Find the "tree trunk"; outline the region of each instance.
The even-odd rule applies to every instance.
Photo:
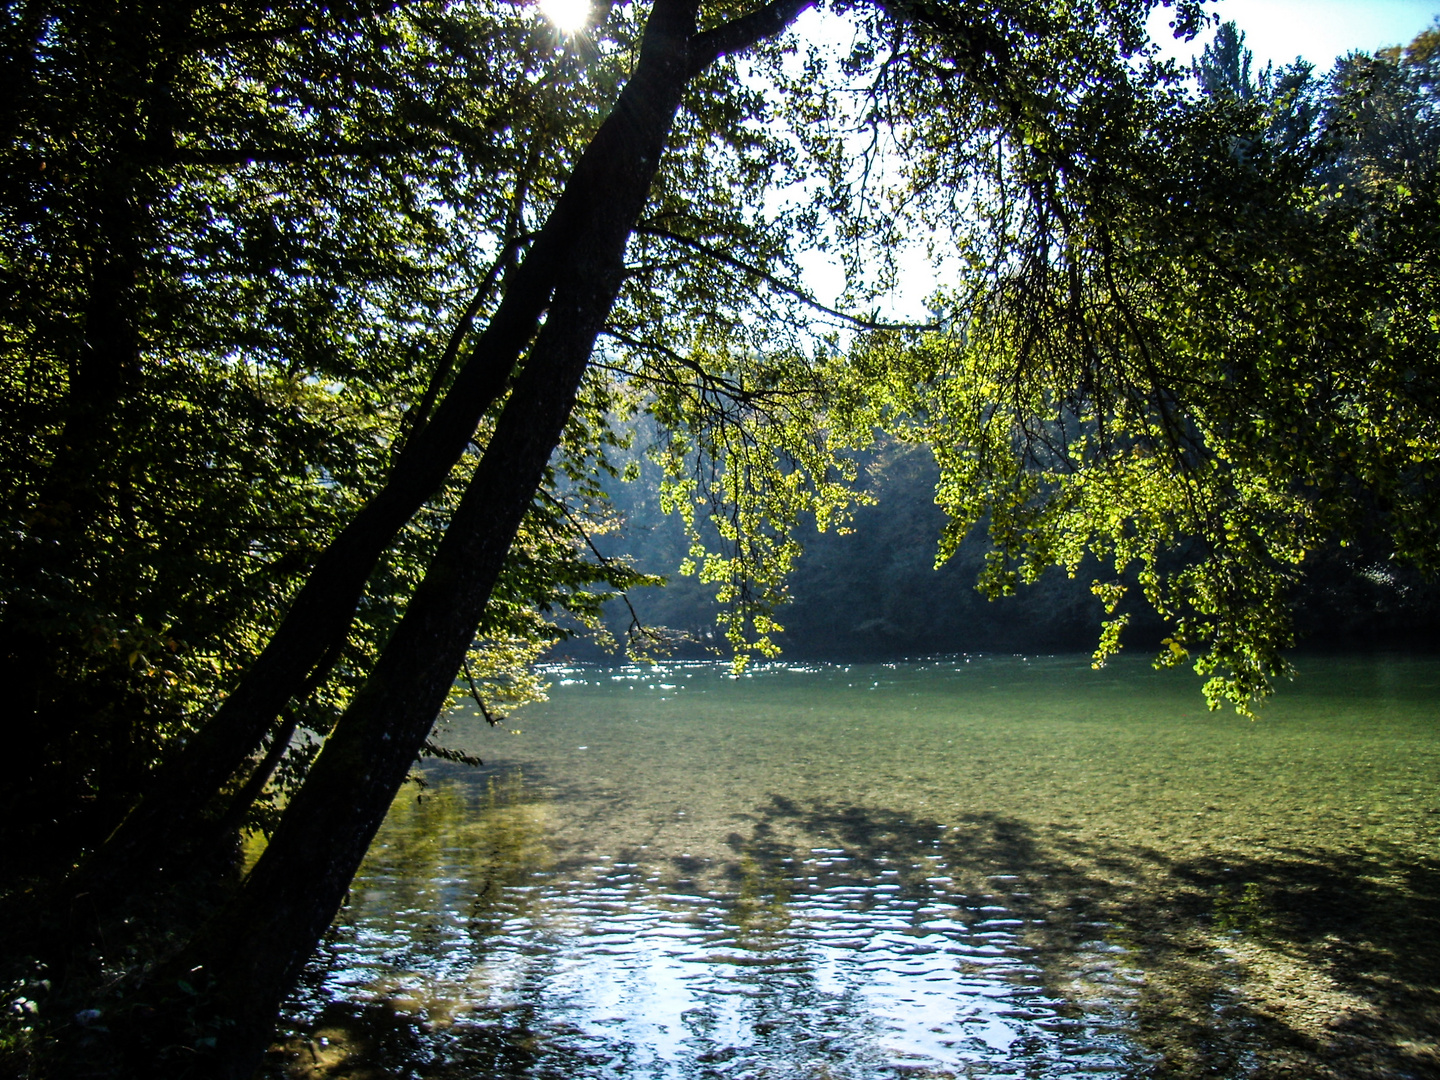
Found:
[[[338,909],[356,869],[430,730],[457,674],[506,557],[571,413],[596,339],[624,280],[624,249],[646,199],[687,81],[718,57],[783,31],[811,0],[779,0],[702,35],[693,32],[699,0],[655,0],[634,73],[593,141],[551,217],[564,219],[565,246],[557,247],[550,310],[431,565],[369,678],[343,714],[238,897],[151,985],[160,1007],[126,1035],[135,1074],[151,1075],[157,1047],[179,1044],[198,1018],[193,1001],[166,1007],[165,994],[176,978],[208,988],[206,1012],[219,1042],[213,1052],[189,1059],[196,1074],[241,1079],[251,1075],[272,1033],[277,1008]]]
[[[144,880],[168,858],[183,855],[174,842],[184,824],[202,813],[229,779],[247,763],[288,701],[296,696],[326,654],[344,642],[368,577],[400,529],[441,486],[463,453],[484,414],[500,394],[551,301],[558,274],[585,257],[583,248],[614,215],[614,170],[618,159],[646,169],[646,186],[656,166],[659,150],[645,156],[636,135],[616,125],[633,124],[640,111],[628,86],[585,151],[526,259],[517,269],[494,316],[474,346],[433,418],[409,440],[387,482],[320,556],[278,629],[247,673],[197,735],[157,773],[146,796],[77,876],[72,890],[104,895],[123,891],[127,883]]]
[[[461,665],[487,600],[570,414],[596,338],[622,284],[624,247],[645,200],[688,76],[687,51],[698,0],[660,0],[651,16],[637,69],[591,147],[594,202],[588,226],[570,247],[547,318],[425,577],[367,682],[344,713],[237,900],[172,968],[213,989],[213,1014],[222,1021],[213,1073],[225,1077],[248,1077],[270,1038],[278,1005],[338,909],[355,871],[430,730]]]

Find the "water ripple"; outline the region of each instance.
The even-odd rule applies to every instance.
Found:
[[[412,1075],[444,1075],[445,1064],[486,1058],[489,1077],[644,1077],[1037,1077],[1134,1075],[1143,1055],[1124,1038],[1123,992],[1110,992],[1102,1008],[1081,1008],[1048,992],[1022,938],[1027,922],[988,897],[970,898],[947,892],[944,874],[904,885],[892,879],[907,868],[870,864],[867,876],[848,879],[819,863],[842,853],[819,848],[763,893],[710,893],[645,887],[645,867],[629,862],[536,877],[496,895],[481,931],[460,913],[387,903],[400,884],[380,869],[346,924],[337,929],[293,1013],[298,1025],[316,1025],[329,1004],[340,999],[407,1009],[445,1037],[427,1051],[440,1057]],[[1094,959],[1081,974],[1091,981],[1117,969],[1116,946],[1092,941]],[[525,1048],[507,1072],[502,1045]]]

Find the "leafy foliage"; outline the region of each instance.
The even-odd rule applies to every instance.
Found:
[[[107,7],[39,1],[8,7],[3,31],[15,89],[4,107],[0,265],[6,300],[0,427],[5,536],[0,572],[5,673],[26,717],[6,786],[7,807],[40,801],[50,809],[8,820],[61,820],[64,851],[110,829],[168,747],[190,734],[263,645],[314,559],[384,477],[397,447],[449,378],[447,342],[495,304],[497,280],[524,250],[536,203],[547,203],[623,69],[623,55],[607,63],[556,50],[544,23],[508,5],[421,3],[382,9],[163,5]],[[361,604],[353,637],[297,710],[301,729],[279,787],[291,783],[369,668],[428,560],[456,495],[441,493],[400,539]],[[587,564],[578,522],[538,503],[531,532],[489,630],[511,658],[509,686],[535,649],[516,640],[550,640],[546,606],[590,611],[589,585],[629,581],[625,567]],[[593,453],[577,440],[575,462]]]
[[[267,1010],[326,921],[453,680],[486,711],[542,692],[527,668],[547,642],[597,619],[607,594],[649,580],[591,542],[614,524],[605,489],[622,471],[628,419],[647,413],[666,476],[662,502],[691,532],[687,565],[730,606],[725,635],[738,653],[771,651],[800,526],[845,528],[864,497],[854,456],[883,430],[934,449],[949,551],[983,518],[994,548],[982,583],[994,594],[1095,556],[1116,570],[1095,587],[1113,614],[1099,656],[1117,646],[1130,581],[1174,626],[1162,663],[1196,655],[1211,696],[1246,705],[1283,666],[1284,600],[1303,558],[1329,539],[1381,535],[1396,553],[1433,569],[1436,461],[1435,41],[1345,62],[1323,86],[1301,67],[1253,78],[1234,31],[1201,62],[1199,97],[1145,44],[1145,3],[1079,0],[833,2],[850,47],[797,46],[782,36],[804,3],[606,5],[580,36],[559,38],[526,6],[481,0],[327,7],[21,0],[0,16],[8,98],[0,108],[0,278],[5,302],[0,374],[0,671],[23,711],[4,775],[6,838],[45,843],[20,871],[65,871],[109,833],[96,861],[170,840],[154,789],[182,787],[187,829],[229,836],[244,823],[277,831],[225,925],[190,937],[181,974],[205,969],[245,1030],[206,1036],[243,1070],[265,1035]],[[422,446],[434,471],[354,563],[369,583],[314,602],[347,632],[286,669],[273,703],[238,705],[347,528],[382,500]],[[923,248],[949,278],[926,327],[889,324],[877,311],[908,250]],[[836,301],[807,292],[801,268],[812,251],[833,257],[847,277]],[[260,974],[231,939],[231,926],[263,927],[285,941]],[[174,771],[193,749],[209,770],[188,786]],[[1194,32],[1202,9],[1189,0],[1175,7],[1176,30]],[[426,441],[460,416],[454,440]]]
[[[949,302],[953,329],[917,344],[873,337],[856,353],[858,383],[888,379],[887,405],[861,408],[856,423],[883,422],[933,446],[942,470],[938,499],[951,515],[942,557],[984,518],[995,550],[981,584],[992,595],[1007,593],[1057,563],[1074,575],[1087,552],[1111,564],[1117,576],[1093,586],[1111,613],[1097,653],[1097,664],[1118,647],[1130,571],[1143,596],[1174,628],[1158,662],[1170,666],[1194,653],[1212,706],[1227,698],[1244,711],[1287,668],[1280,652],[1290,641],[1287,599],[1305,557],[1335,535],[1346,541],[1378,528],[1400,556],[1429,567],[1435,554],[1420,525],[1434,518],[1437,442],[1435,338],[1434,200],[1413,195],[1437,167],[1435,153],[1401,157],[1415,187],[1379,167],[1365,141],[1386,139],[1357,107],[1357,68],[1378,64],[1401,109],[1423,118],[1434,108],[1429,83],[1398,60],[1348,60],[1322,91],[1309,85],[1305,69],[1251,83],[1232,31],[1204,60],[1211,67],[1198,100],[1163,71],[1152,71],[1145,93],[1122,95],[1107,81],[1049,121],[1044,139],[1019,137],[995,159],[985,202],[995,249],[1009,258],[972,258]],[[1113,154],[1091,159],[1049,139],[1071,117],[1105,117]]]

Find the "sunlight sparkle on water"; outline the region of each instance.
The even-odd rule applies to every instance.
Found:
[[[1260,723],[1207,711],[1190,677],[1123,656],[1096,674],[1085,657],[972,657],[885,664],[753,664],[739,680],[723,661],[550,668],[551,700],[528,706],[523,738],[497,740],[483,717],[466,711],[450,717],[451,746],[485,756],[482,768],[428,762],[429,789],[397,797],[340,917],[289,1004],[274,1079],[311,1076],[319,1052],[357,1076],[484,1075],[487,1080],[725,1080],[758,1075],[894,1080],[926,1076],[1118,1080],[1157,1075],[1170,1054],[1206,1054],[1215,1075],[1249,1076],[1262,1056],[1296,1075],[1369,1080],[1412,1045],[1431,1045],[1438,948],[1421,930],[1435,905],[1418,870],[1440,845],[1440,663],[1432,659],[1300,657],[1304,679],[1282,688]],[[1426,1058],[1402,1074],[1433,1076]]]
[[[590,0],[542,0],[539,6],[542,13],[559,31],[566,34],[578,32],[587,25],[591,10]]]

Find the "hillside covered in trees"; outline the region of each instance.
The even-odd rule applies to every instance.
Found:
[[[1090,585],[1105,569],[1091,559],[1072,577],[1052,566],[1037,582],[993,600],[977,588],[987,552],[983,523],[942,566],[935,565],[944,516],[934,500],[938,472],[927,449],[894,443],[866,457],[861,472],[874,504],[857,508],[849,533],[802,533],[804,552],[787,580],[787,599],[776,615],[786,630],[776,636],[783,656],[811,660],[893,659],[954,652],[1089,652],[1095,648],[1104,610]],[[1440,640],[1440,587],[1372,541],[1325,547],[1309,556],[1292,597],[1297,646],[1304,649],[1432,650]],[[659,512],[656,475],[647,469],[646,479],[615,486],[614,500],[624,524],[602,544],[605,552],[630,559],[643,574],[666,578],[665,585],[632,588],[627,605],[617,600],[606,606],[614,647],[602,647],[583,634],[555,644],[551,654],[609,663],[622,654],[633,620],[656,637],[661,654],[685,658],[729,656],[717,627],[718,610],[713,588],[678,573],[690,543],[679,519]],[[1124,646],[1143,653],[1160,651],[1167,627],[1154,613],[1141,612],[1125,630]]]

